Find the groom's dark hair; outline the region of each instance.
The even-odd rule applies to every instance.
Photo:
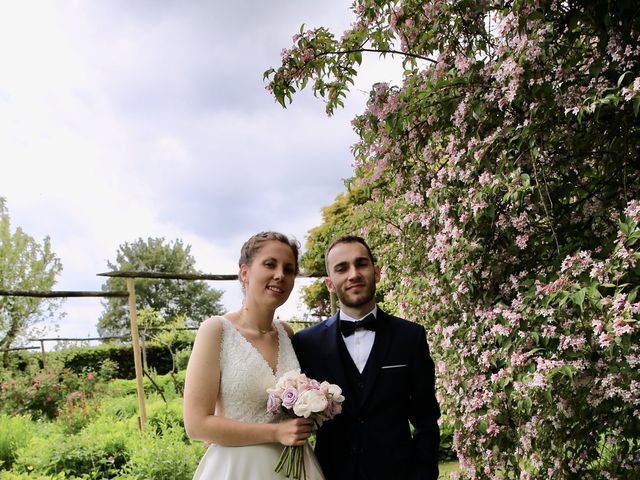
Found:
[[[375,259],[370,248],[366,242],[362,237],[354,235],[344,235],[332,241],[325,251],[325,267],[327,275],[329,272],[327,261],[328,255],[330,251],[337,245],[343,243],[359,243],[365,247],[369,256],[370,260],[375,264]]]

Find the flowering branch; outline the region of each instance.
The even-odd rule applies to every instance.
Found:
[[[332,55],[346,55],[365,52],[366,53],[378,53],[384,56],[388,54],[394,55],[398,55],[427,61],[437,65],[437,60],[413,53],[390,49],[385,50],[366,48],[360,48],[356,49],[353,49],[337,51],[329,51],[317,52],[313,55],[317,58]]]

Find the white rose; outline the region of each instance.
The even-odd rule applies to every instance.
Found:
[[[324,411],[328,404],[327,400],[320,390],[307,390],[300,394],[293,408],[295,414],[300,417],[308,418],[313,413],[318,413]]]
[[[288,387],[296,385],[296,381],[301,374],[299,369],[295,369],[289,371],[282,375],[282,377],[277,381],[276,385],[276,389],[284,391]]]
[[[330,384],[327,389],[328,393],[333,400],[338,403],[340,403],[345,400],[344,399],[341,388],[338,385],[334,384]]]

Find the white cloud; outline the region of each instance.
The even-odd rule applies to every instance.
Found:
[[[264,90],[262,71],[278,64],[281,48],[288,47],[300,24],[329,26],[339,35],[350,23],[349,1],[324,3],[277,0],[270,2],[239,1],[227,4],[194,1],[24,2],[0,3],[0,56],[4,68],[0,80],[0,195],[6,197],[13,227],[20,226],[38,240],[48,235],[65,268],[56,288],[68,290],[98,290],[105,279],[95,275],[106,270],[121,243],[147,237],[179,238],[191,246],[198,268],[208,273],[236,273],[239,247],[250,234],[270,228],[295,236],[303,245],[307,231],[320,223],[320,209],[344,189],[342,180],[351,174],[350,146],[356,139],[349,120],[363,109],[372,80],[399,81],[399,68],[369,57],[345,108],[328,119],[321,102],[305,91],[285,111]],[[102,308],[98,299],[66,300],[60,325],[60,336],[92,336]],[[224,303],[230,310],[237,307],[242,297],[238,285],[227,283],[214,286],[225,289]],[[279,313],[283,318],[300,313],[300,303],[295,293]]]

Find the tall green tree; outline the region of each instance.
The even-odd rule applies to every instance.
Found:
[[[356,233],[360,230],[358,218],[358,206],[366,202],[369,197],[369,190],[350,185],[348,191],[337,195],[333,203],[322,208],[322,224],[312,229],[308,233],[305,245],[305,252],[301,258],[301,267],[307,272],[324,275],[326,271],[324,253],[330,242],[339,236]],[[331,314],[331,307],[330,296],[323,279],[319,279],[301,288],[302,299],[309,310],[316,316],[325,317]]]
[[[362,59],[368,52],[402,57],[406,71],[401,85],[374,84],[366,110],[353,121],[356,132],[354,183],[370,188],[361,224],[385,267],[386,306],[426,325],[436,364],[441,409],[455,420],[454,444],[466,479],[637,478],[640,461],[639,372],[640,346],[640,120],[640,12],[636,0],[354,0],[352,26],[338,37],[324,27],[300,30],[282,56],[282,66],[265,72],[276,99],[285,106],[297,90],[310,87],[325,100],[329,114],[343,103]]]
[[[185,316],[188,326],[195,326],[208,317],[222,313],[223,307],[220,301],[223,292],[209,287],[205,281],[150,279],[135,279],[137,309],[150,308],[158,314],[158,318],[154,324],[157,328],[164,323],[169,323],[178,316]],[[108,261],[107,266],[113,271],[143,271],[189,273],[200,273],[195,267],[195,260],[190,251],[191,247],[178,240],[166,242],[164,238],[139,239],[131,243],[126,242],[118,248],[115,262]],[[123,335],[129,332],[129,312],[126,300],[114,298],[103,301],[104,310],[98,322],[98,330],[101,336]],[[126,279],[111,276],[102,286],[103,291],[126,290]]]
[[[48,291],[54,286],[57,276],[63,268],[59,259],[52,251],[49,237],[45,237],[40,244],[19,227],[12,233],[8,211],[4,198],[0,196],[0,290]],[[0,349],[6,349],[11,347],[29,332],[30,327],[51,315],[58,306],[58,302],[31,297],[0,296]]]

